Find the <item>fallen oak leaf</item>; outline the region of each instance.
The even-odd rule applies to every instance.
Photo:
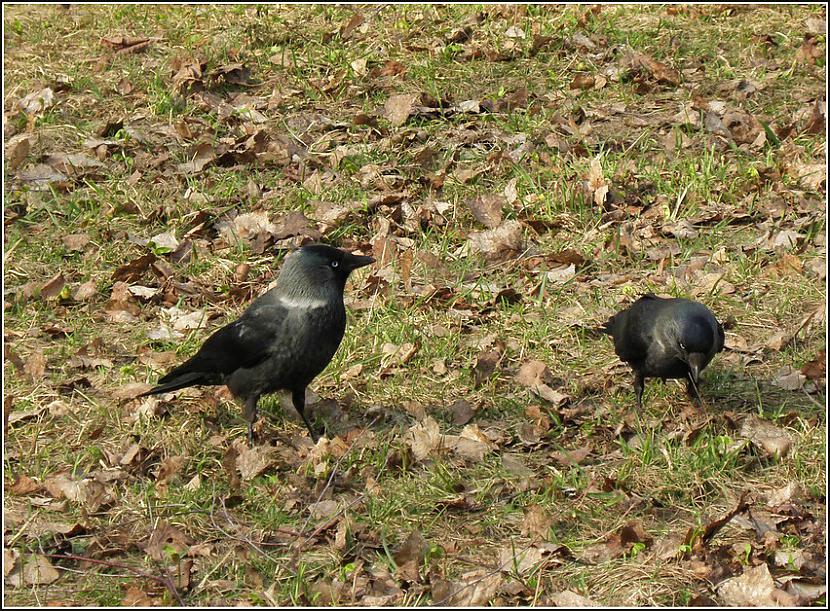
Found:
[[[159,562],[170,561],[170,554],[176,554],[183,557],[192,542],[186,534],[177,528],[162,520],[154,529],[145,548],[145,552],[153,559]]]
[[[555,406],[559,406],[568,401],[569,397],[565,394],[555,390],[548,385],[553,382],[553,377],[544,362],[532,360],[523,364],[514,379],[517,383],[530,389],[533,393],[550,402]]]
[[[492,376],[496,369],[501,358],[501,353],[496,350],[491,350],[479,355],[473,368],[474,386],[476,388],[480,387],[486,380]]]
[[[31,116],[37,114],[50,107],[54,101],[54,91],[49,87],[30,93],[19,100],[17,105],[25,114]]]
[[[821,350],[814,360],[809,361],[802,367],[801,372],[805,377],[813,381],[826,380],[826,350]]]
[[[61,271],[40,288],[40,296],[45,299],[50,299],[59,296],[65,285],[65,279]]]
[[[759,418],[753,414],[747,417],[741,425],[740,436],[746,439],[768,456],[780,459],[788,454],[792,447],[793,442],[791,436],[784,430],[763,419]]]
[[[117,281],[132,283],[138,282],[142,276],[157,259],[156,255],[150,253],[141,256],[117,268],[113,273],[112,278]]]
[[[471,199],[467,200],[466,204],[471,210],[476,220],[489,229],[495,229],[502,223],[502,208],[506,202],[506,198],[501,195],[495,194],[481,194]]]
[[[10,573],[5,577],[6,582],[13,587],[33,586],[46,585],[51,584],[58,580],[60,576],[59,572],[55,569],[48,557],[40,554],[29,554],[24,557],[19,555],[15,560],[14,566]]]
[[[777,588],[766,563],[762,562],[759,566],[745,568],[744,572],[739,576],[728,579],[720,583],[717,587],[718,596],[725,605],[740,607],[794,607],[797,600],[790,594]]]
[[[18,134],[9,139],[5,147],[5,156],[7,167],[9,171],[14,171],[19,167],[29,154],[31,150],[32,138],[31,134]]]
[[[418,97],[416,94],[401,94],[391,96],[387,99],[384,109],[384,115],[393,127],[398,127],[404,124],[412,113],[414,104]]]
[[[470,234],[469,240],[472,250],[481,254],[486,258],[492,260],[503,260],[509,257],[514,256],[522,251],[524,243],[522,226],[520,221],[508,220],[496,228]]]
[[[433,605],[438,606],[458,607],[463,606],[485,606],[496,596],[504,581],[500,571],[495,572],[484,569],[477,569],[465,573],[456,580],[452,581],[441,579],[436,579],[431,583],[432,601]]]

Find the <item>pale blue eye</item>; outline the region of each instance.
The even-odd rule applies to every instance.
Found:
[[[332,260],[331,265],[333,268],[337,268],[339,266],[339,262],[337,261],[333,261]]]

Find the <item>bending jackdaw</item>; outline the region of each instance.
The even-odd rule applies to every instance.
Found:
[[[248,423],[248,442],[253,444],[253,425],[257,417],[257,404],[261,395],[281,390],[291,390],[293,404],[305,423],[314,442],[318,439],[304,411],[306,387],[330,362],[344,335],[347,317],[342,295],[350,272],[375,261],[371,257],[354,255],[323,244],[311,244],[303,247],[286,258],[276,286],[255,300],[238,320],[223,327],[210,336],[194,356],[159,379],[157,386],[141,396],[163,393],[197,385],[227,385],[233,395],[244,401],[243,414]]]
[[[697,386],[700,374],[717,352],[722,351],[724,346],[724,330],[711,311],[700,303],[681,298],[660,298],[650,293],[641,297],[627,309],[612,316],[599,330],[613,337],[616,354],[634,370],[634,384],[636,395],[637,407],[641,409],[645,378],[653,377],[667,379],[686,379],[688,395],[696,402],[701,401]]]

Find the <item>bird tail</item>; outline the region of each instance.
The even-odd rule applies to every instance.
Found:
[[[594,329],[595,332],[608,335],[613,335],[613,327],[615,316],[613,316],[606,321],[606,322],[599,326]]]
[[[205,384],[202,372],[188,372],[177,376],[174,371],[159,380],[160,384],[148,391],[139,395],[141,397],[169,392],[192,386],[198,384]]]

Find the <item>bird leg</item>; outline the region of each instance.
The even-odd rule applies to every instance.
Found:
[[[248,441],[249,447],[253,447],[253,426],[257,418],[257,404],[260,396],[257,393],[246,398],[243,410],[243,416],[248,423]]]
[[[644,391],[644,378],[640,373],[635,373],[634,381],[634,385],[636,397],[636,405],[638,410],[642,410],[642,399]]]
[[[305,388],[292,391],[292,400],[295,408],[302,418],[314,443],[318,441],[319,437],[315,432],[310,422],[305,413]]]

